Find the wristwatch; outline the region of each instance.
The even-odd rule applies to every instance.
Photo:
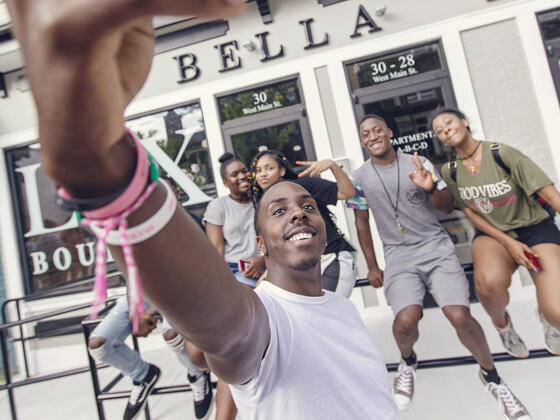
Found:
[[[431,195],[435,193],[437,191],[438,187],[437,182],[435,182],[434,181],[433,186],[430,190],[424,192],[426,192],[426,194]]]

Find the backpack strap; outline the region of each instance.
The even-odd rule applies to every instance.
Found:
[[[450,172],[450,176],[452,180],[456,183],[457,183],[457,163],[456,156],[454,159],[448,162],[448,167]]]
[[[508,176],[511,175],[511,171],[502,159],[499,153],[500,144],[496,143],[492,143],[490,148],[494,161],[506,172]],[[554,219],[556,212],[545,200],[540,197],[536,193],[532,195],[543,207],[549,214]]]
[[[502,159],[499,152],[500,148],[500,144],[496,143],[492,143],[490,146],[490,150],[493,158],[496,163],[506,172],[508,176],[511,175],[511,171],[509,168]]]

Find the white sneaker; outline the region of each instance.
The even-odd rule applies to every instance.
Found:
[[[509,315],[506,311],[506,317],[508,322],[507,326],[501,329],[497,328],[502,342],[506,351],[511,355],[518,358],[526,358],[529,356],[529,352],[525,344],[521,338],[514,329]]]
[[[405,410],[410,406],[413,397],[415,384],[417,363],[413,365],[407,365],[405,361],[401,359],[393,384],[393,397],[399,410]]]
[[[492,394],[497,401],[500,409],[505,416],[506,419],[511,420],[531,420],[532,418],[525,407],[507,386],[503,381],[499,385],[493,382],[487,382],[485,379],[483,374],[479,370],[479,376],[487,391]]]
[[[537,308],[537,314],[542,324],[544,334],[545,344],[546,349],[552,354],[556,355],[560,355],[560,331],[549,323],[540,311]]]

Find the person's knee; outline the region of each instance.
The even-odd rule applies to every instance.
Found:
[[[444,312],[446,316],[452,325],[456,330],[465,330],[473,326],[473,319],[468,308],[464,307],[455,307],[451,308],[449,307],[444,308]]]
[[[204,353],[190,342],[186,341],[186,346],[187,354],[189,358],[194,365],[200,369],[208,369],[208,365],[205,358]]]
[[[548,322],[550,324],[554,327],[558,329],[560,329],[560,307],[559,307],[555,305],[554,306],[550,305],[551,306],[547,306],[540,309],[542,314]]]
[[[408,335],[414,332],[417,328],[417,326],[421,316],[421,309],[405,308],[398,313],[396,317],[393,325],[394,331],[400,334]]]
[[[88,341],[88,350],[90,354],[95,360],[99,361],[103,361],[105,354],[106,345],[107,340],[102,337],[90,337]]]
[[[185,341],[183,337],[173,330],[171,329],[163,332],[163,337],[165,342],[170,349],[175,352],[181,352],[185,351]]]
[[[480,271],[475,271],[474,276],[475,288],[478,295],[483,298],[490,298],[504,292],[504,288],[501,281],[497,281],[503,275],[492,270],[478,270]]]
[[[162,336],[166,342],[170,341],[174,339],[178,336],[178,333],[174,330],[171,328],[163,332]]]

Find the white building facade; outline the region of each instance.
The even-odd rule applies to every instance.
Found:
[[[181,186],[183,206],[201,215],[209,199],[228,193],[220,179],[218,157],[227,150],[236,154],[248,164],[258,149],[281,149],[291,161],[333,158],[349,172],[359,167],[365,159],[359,140],[357,122],[364,114],[375,113],[384,117],[394,131],[393,146],[405,152],[419,151],[440,165],[451,155],[432,134],[427,116],[438,106],[457,107],[467,115],[476,138],[502,142],[516,147],[535,160],[556,181],[560,172],[560,105],[560,0],[471,0],[467,2],[396,0],[372,1],[340,0],[271,0],[249,2],[243,15],[228,21],[206,22],[193,19],[157,19],[156,55],[146,85],[127,110],[128,122],[164,171]],[[75,217],[55,207],[54,186],[41,172],[36,115],[16,40],[0,36],[0,195],[0,235],[5,287],[7,298],[30,295],[79,283],[93,276],[93,235],[78,227]],[[469,270],[471,229],[460,214],[442,219],[457,246],[461,260]],[[25,303],[26,316],[89,300],[90,293],[70,293]],[[35,344],[34,368],[40,371],[60,346],[75,345],[82,358],[83,344],[80,337],[69,336],[63,339],[51,338],[48,345]],[[390,313],[381,291],[369,288],[356,289],[351,299],[364,311]],[[334,210],[338,225],[358,249],[352,214],[340,204]],[[520,276],[511,289],[513,300],[533,299],[534,288]],[[359,257],[360,278],[366,275],[365,265]],[[380,243],[374,232],[377,254],[382,255]]]

